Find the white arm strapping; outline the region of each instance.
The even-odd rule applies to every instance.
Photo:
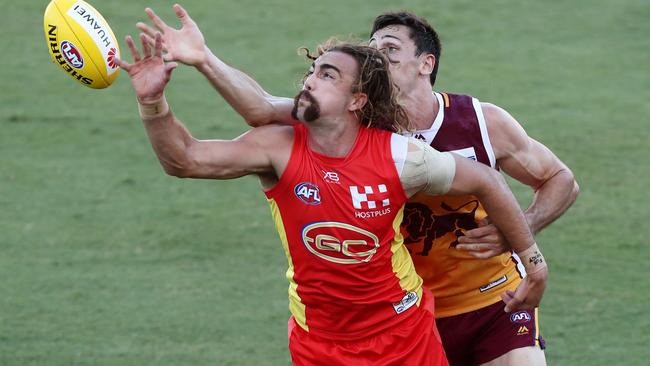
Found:
[[[450,190],[455,174],[456,167],[454,157],[449,152],[439,152],[424,142],[413,138],[409,138],[408,149],[400,180],[408,198],[412,196],[416,193],[421,191],[428,194],[435,195],[445,194]]]

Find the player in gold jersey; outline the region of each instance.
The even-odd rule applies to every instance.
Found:
[[[536,305],[517,298],[513,290],[522,281],[517,270],[518,257],[512,253],[500,232],[490,223],[478,201],[470,196],[462,198],[415,199],[407,208],[403,229],[407,241],[411,242],[411,254],[419,272],[436,297],[436,311],[445,349],[452,365],[544,365],[545,361],[538,335],[536,310],[524,311],[519,309]],[[578,187],[571,171],[546,147],[528,136],[516,120],[504,110],[492,104],[478,102],[475,98],[432,92],[440,58],[440,44],[437,34],[425,20],[409,13],[379,15],[373,27],[370,45],[384,51],[390,60],[393,79],[400,88],[400,99],[417,131],[414,136],[435,146],[442,143],[444,150],[452,151],[500,170],[535,190],[533,202],[525,212],[531,230],[536,234],[567,210],[578,194]],[[292,99],[271,96],[247,75],[225,64],[209,51],[197,26],[180,7],[176,7],[176,13],[183,25],[180,30],[170,28],[149,9],[148,16],[163,33],[168,59],[196,66],[233,107],[253,126],[291,121]],[[138,27],[148,34],[153,34],[153,28],[139,22]]]

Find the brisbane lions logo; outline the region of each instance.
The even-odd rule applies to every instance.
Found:
[[[410,244],[418,242],[424,238],[424,244],[421,252],[417,253],[418,255],[427,256],[432,248],[433,242],[449,233],[453,233],[456,237],[449,247],[455,247],[458,243],[458,237],[464,235],[463,231],[477,228],[478,226],[475,220],[475,213],[480,204],[476,199],[463,204],[456,208],[451,207],[445,203],[441,203],[441,207],[450,213],[439,215],[434,214],[428,206],[418,203],[408,203],[406,204],[402,226],[405,230],[405,244]],[[470,207],[472,205],[469,212],[457,212],[462,209]]]

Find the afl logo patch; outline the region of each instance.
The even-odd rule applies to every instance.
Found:
[[[316,205],[321,203],[320,191],[318,186],[312,183],[308,182],[303,182],[295,186],[294,191],[295,195],[304,203],[312,205]]]
[[[519,311],[512,314],[511,314],[510,318],[511,322],[516,323],[526,323],[530,321],[531,317],[527,311]]]
[[[82,56],[78,49],[69,41],[63,41],[60,46],[62,55],[69,65],[75,68],[80,69],[84,67],[84,61]]]

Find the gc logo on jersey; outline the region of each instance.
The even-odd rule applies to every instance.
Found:
[[[295,186],[294,192],[299,199],[304,203],[312,205],[316,205],[321,203],[320,191],[318,186],[312,183],[308,182],[302,182]]]
[[[329,221],[330,222],[318,222],[305,226],[302,231],[302,237],[305,247],[313,254],[325,260],[336,263],[343,264],[356,264],[369,262],[379,248],[379,239],[375,234],[349,224]]]

